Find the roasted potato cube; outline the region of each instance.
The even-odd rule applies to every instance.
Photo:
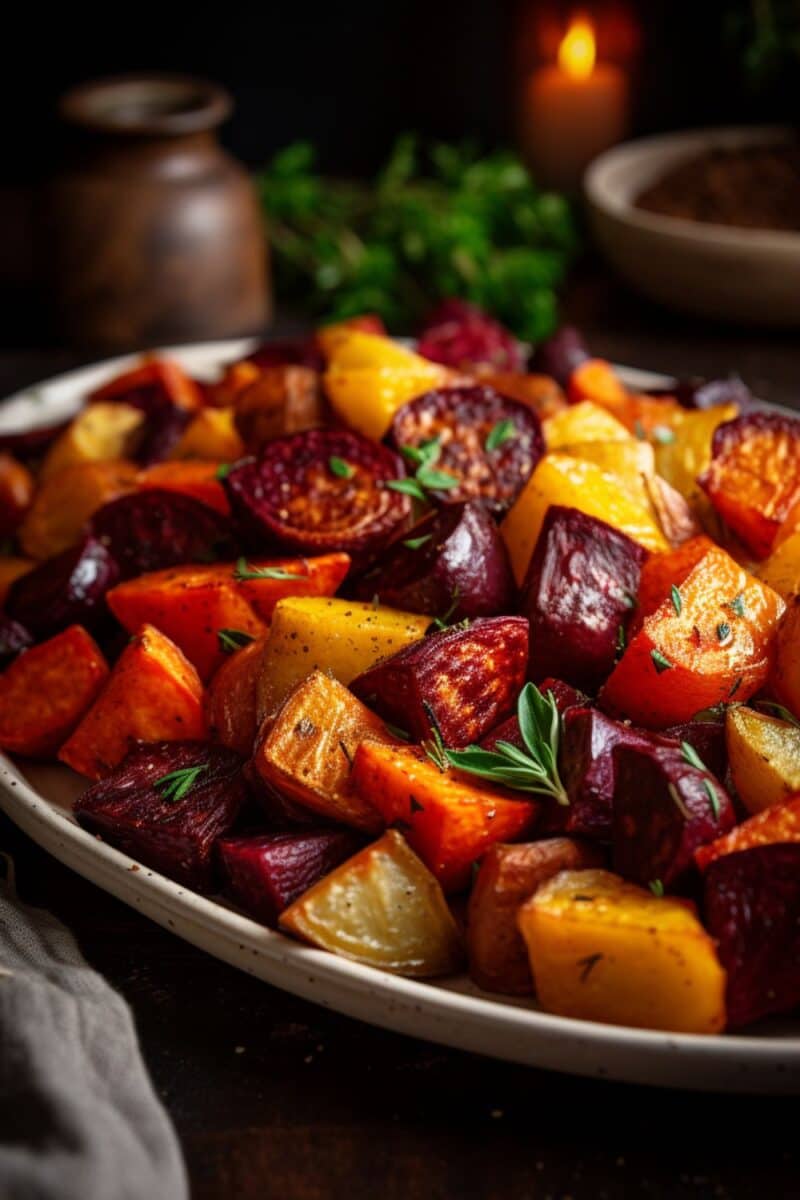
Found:
[[[792,793],[800,791],[800,727],[745,707],[737,706],[728,709],[726,717],[726,739],[733,782],[740,799],[749,812],[755,813],[788,800]]]
[[[770,686],[775,697],[793,713],[796,718],[800,719],[800,596],[795,596],[785,614],[779,626],[775,640],[774,659],[770,677]]]
[[[41,479],[46,480],[65,468],[92,462],[104,462],[134,457],[137,439],[145,420],[145,414],[139,409],[125,403],[106,402],[89,405],[80,412],[51,446],[42,464]]]

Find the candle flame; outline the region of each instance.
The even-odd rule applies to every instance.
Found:
[[[596,56],[596,46],[594,32],[591,22],[584,16],[574,16],[571,21],[570,25],[558,49],[558,65],[570,78],[583,79],[590,77],[594,67]]]

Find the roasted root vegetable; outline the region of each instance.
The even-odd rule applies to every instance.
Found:
[[[152,626],[144,626],[130,641],[117,661],[104,688],[59,753],[59,758],[79,773],[95,780],[110,774],[136,743],[201,739],[206,735],[202,685],[195,669],[168,638]]]
[[[563,871],[541,886],[520,910],[518,922],[526,942],[538,1000],[547,1011],[563,1016],[613,1024],[697,1034],[719,1033],[725,1026],[725,973],[716,956],[713,942],[686,901],[658,896],[604,870]]]
[[[137,488],[144,491],[155,488],[185,495],[206,505],[226,516],[230,515],[230,507],[219,476],[226,464],[213,462],[188,460],[156,463],[140,471],[135,479]]]
[[[210,740],[228,747],[248,759],[252,753],[258,728],[256,705],[256,688],[265,639],[255,639],[229,655],[211,678],[205,693],[205,707]]]
[[[6,539],[15,533],[32,502],[35,486],[33,477],[28,468],[8,453],[0,452],[0,538]]]
[[[760,579],[780,594],[787,602],[800,593],[800,528],[778,540],[770,556],[758,564],[754,572]]]
[[[717,427],[737,417],[738,411],[736,405],[724,405],[701,411],[685,411],[653,441],[657,474],[662,477],[683,496],[705,528],[714,532],[716,525],[713,519],[713,510],[708,498],[698,482],[699,477],[707,470],[711,459],[712,438]]]
[[[737,1028],[771,1014],[792,1011],[800,1002],[800,844],[794,842],[759,846],[720,857],[709,866],[705,878],[704,911],[708,929],[717,942],[719,958],[727,973],[727,1007],[730,1027]]]
[[[45,559],[62,552],[79,540],[87,521],[98,508],[116,497],[135,488],[137,471],[133,463],[122,461],[85,463],[66,468],[42,482],[19,530],[20,544],[25,554],[36,559]]]
[[[17,657],[0,677],[0,745],[6,751],[34,758],[52,757],[77,725],[98,695],[108,676],[108,667],[102,652],[87,632],[76,624]]]
[[[126,630],[134,634],[143,624],[153,625],[174,642],[196,669],[201,679],[206,681],[223,662],[232,645],[237,646],[259,637],[266,627],[237,587],[231,563],[224,574],[214,566],[176,567],[144,574],[120,584],[109,592],[107,599],[110,609]]]
[[[385,825],[380,812],[357,792],[350,779],[352,761],[359,745],[367,739],[391,746],[399,744],[379,718],[364,705],[341,683],[320,671],[315,671],[292,690],[275,718],[261,733],[254,754],[254,767],[266,783],[297,803],[326,819],[373,833],[380,832]]]
[[[483,857],[470,894],[467,919],[467,943],[470,976],[477,985],[490,991],[516,995],[532,993],[533,985],[526,947],[517,925],[517,913],[521,904],[532,896],[538,887],[562,870],[579,870],[602,866],[603,852],[589,844],[566,838],[553,838],[531,843],[492,845]]]
[[[420,741],[430,737],[435,729],[447,746],[463,747],[475,742],[512,711],[525,679],[528,654],[528,622],[522,617],[509,616],[480,619],[466,626],[436,632],[376,664],[351,682],[353,692],[391,722],[407,730],[414,740]]]
[[[281,913],[295,900],[359,849],[359,838],[346,830],[318,830],[277,832],[250,836],[223,837],[217,844],[228,891],[235,901],[250,915],[269,926],[276,926]]]
[[[248,453],[257,453],[270,441],[276,438],[320,427],[324,423],[325,407],[318,373],[304,366],[289,365],[264,368],[252,383],[241,391],[235,401],[235,422],[237,431]],[[229,455],[232,460],[240,455]]]
[[[741,802],[750,813],[756,813],[786,801],[793,793],[800,791],[800,726],[743,706],[728,708],[726,719],[726,736],[732,781]]]
[[[389,486],[400,481],[404,473],[401,461],[391,451],[354,433],[331,431],[309,431],[269,442],[258,460],[246,460],[230,469],[223,481],[236,521],[249,545],[261,551],[274,546],[300,553],[346,552],[353,556],[374,553],[410,522],[411,508],[409,496]]]
[[[171,491],[154,488],[120,497],[103,506],[91,518],[90,527],[93,534],[111,553],[126,578],[184,563],[207,562],[234,556],[235,548],[230,522],[217,511],[188,496]]]
[[[121,403],[99,403],[83,409],[51,445],[42,463],[41,478],[46,480],[65,468],[92,462],[131,459],[135,457],[137,445],[145,419],[144,414],[137,408]]]
[[[282,599],[274,610],[270,633],[264,652],[257,690],[259,719],[275,713],[295,685],[316,669],[328,672],[345,685],[384,657],[423,637],[430,623],[429,617],[381,606],[346,600],[311,596]]]
[[[136,746],[108,777],[90,787],[77,800],[73,809],[79,823],[117,848],[164,875],[198,891],[211,891],[216,879],[215,843],[231,826],[248,796],[240,757],[226,748],[193,741],[168,741]]]
[[[780,623],[775,640],[773,666],[770,678],[771,693],[800,721],[800,596],[794,596],[791,601]]]
[[[580,331],[572,325],[562,325],[551,336],[537,343],[531,365],[533,369],[553,377],[562,387],[566,387],[573,372],[576,368],[591,357],[589,350]]]
[[[371,568],[357,580],[352,591],[359,599],[368,600],[377,595],[386,604],[447,619],[452,622],[511,611],[514,606],[514,582],[506,549],[493,519],[478,501],[460,505],[449,505],[429,513],[411,529],[394,540],[379,557]]]
[[[346,957],[393,973],[415,977],[447,975],[458,969],[464,960],[461,937],[437,882],[397,831],[388,831],[384,836],[342,864],[294,902],[280,917],[280,927],[312,944]]]
[[[779,596],[748,573],[723,550],[713,545],[653,613],[645,618],[641,629],[632,639],[602,691],[603,704],[650,728],[661,728],[690,719],[698,711],[730,700],[744,701],[762,686],[768,676],[770,647],[785,605]]]
[[[672,586],[679,588],[693,569],[715,545],[708,536],[700,535],[689,540],[680,546],[665,552],[650,555],[643,564],[629,631],[630,635],[640,630],[645,618],[651,615],[667,600],[672,598]]]
[[[668,545],[650,510],[628,495],[617,477],[601,470],[595,464],[558,453],[551,453],[543,458],[504,520],[501,529],[518,583],[523,581],[547,511],[551,505],[573,508],[599,519],[619,530],[649,551],[667,550]]]
[[[173,360],[149,358],[137,366],[115,377],[92,392],[88,398],[90,403],[107,402],[124,402],[138,408],[147,413],[161,400],[191,412],[202,406],[202,397],[199,387]]]
[[[500,370],[523,371],[527,354],[523,346],[509,330],[478,307],[457,299],[449,299],[440,304],[427,320],[420,332],[417,344],[417,352],[430,360],[459,369],[468,370],[475,367],[486,366]]]
[[[721,837],[698,848],[695,853],[695,861],[700,870],[705,870],[710,863],[723,856],[765,845],[800,842],[800,792],[786,801],[763,810],[750,817]]]
[[[647,555],[642,546],[615,528],[576,509],[553,505],[547,512],[522,589],[518,610],[530,621],[530,678],[539,679],[550,674],[589,691],[595,691],[612,670],[635,606],[641,569]]]
[[[10,588],[14,581],[32,569],[37,564],[33,560],[15,556],[0,557],[0,607],[4,606]]]
[[[504,371],[482,370],[479,375],[481,382],[503,395],[529,406],[543,421],[566,409],[566,400],[562,390],[552,378],[542,374],[521,373]]]
[[[389,440],[415,472],[423,498],[427,490],[440,503],[457,503],[478,499],[496,516],[502,515],[511,506],[544,452],[544,442],[538,416],[530,407],[501,395],[485,384],[446,388],[425,393],[400,408],[392,420]]]
[[[411,845],[439,881],[446,892],[456,892],[465,888],[469,882],[472,865],[495,842],[512,840],[527,833],[534,824],[539,807],[537,803],[451,768],[444,770],[415,747],[392,747],[365,740],[360,746],[354,758],[352,780],[362,799],[380,812],[387,825],[395,825],[403,831]]]
[[[765,558],[771,551],[782,526],[790,529],[800,521],[800,420],[780,413],[753,412],[718,426],[713,435],[711,463],[699,481],[719,514],[756,558]]]
[[[106,595],[119,578],[119,567],[106,547],[94,537],[87,536],[77,545],[38,565],[15,580],[9,589],[5,605],[7,613],[13,618],[23,622],[37,639],[46,638],[75,623],[94,630],[103,625],[107,619]]]
[[[170,457],[176,459],[198,459],[219,462],[235,461],[245,453],[245,444],[236,427],[234,409],[208,406],[198,411],[191,419],[173,448]]]
[[[587,400],[569,406],[544,422],[543,431],[547,451],[557,450],[569,445],[599,442],[606,444],[614,442],[621,443],[631,443],[635,440],[624,424],[602,407]]]

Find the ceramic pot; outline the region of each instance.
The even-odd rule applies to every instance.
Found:
[[[70,343],[118,351],[167,342],[200,340],[254,332],[263,328],[271,315],[263,218],[249,174],[220,147],[215,132],[232,110],[229,95],[216,85],[199,79],[174,76],[138,76],[96,81],[75,87],[60,100],[60,115],[67,131],[64,166],[50,185],[46,199],[47,271],[59,332]]]

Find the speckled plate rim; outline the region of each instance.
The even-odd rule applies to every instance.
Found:
[[[531,1002],[493,996],[480,992],[465,976],[438,982],[410,981],[301,945],[254,922],[218,900],[200,896],[136,862],[79,827],[71,815],[70,803],[86,784],[66,767],[20,765],[0,754],[0,808],[42,848],[92,882],[191,943],[226,962],[284,990],[371,1024],[461,1049],[527,1065],[586,1076],[675,1088],[776,1094],[800,1092],[800,1022],[767,1023],[759,1035],[701,1037],[591,1023],[542,1013]],[[71,371],[16,394],[0,416],[0,429],[27,428],[69,417],[88,390],[140,356],[134,354]],[[239,339],[165,350],[197,375],[212,375],[219,365],[244,353],[253,341]],[[633,386],[663,383],[666,377],[625,369],[625,378]]]

